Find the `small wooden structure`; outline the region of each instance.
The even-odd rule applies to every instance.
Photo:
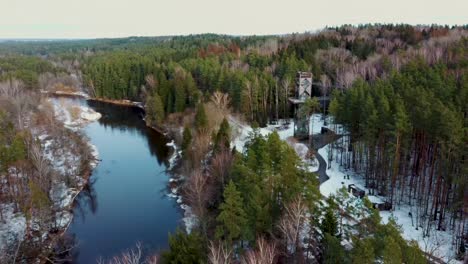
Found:
[[[365,194],[365,191],[361,189],[354,184],[349,184],[348,187],[348,192],[352,193],[355,197],[364,198]]]
[[[388,211],[392,209],[392,205],[391,203],[386,201],[387,202],[375,202],[373,203],[373,207],[374,209],[378,209],[380,211]]]

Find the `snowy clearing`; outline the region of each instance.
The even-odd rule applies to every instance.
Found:
[[[395,210],[391,211],[380,211],[380,215],[383,223],[387,223],[392,218],[396,220],[397,224],[401,226],[403,237],[408,240],[416,240],[423,251],[450,263],[462,263],[453,259],[456,251],[452,244],[452,233],[444,231],[438,231],[432,226],[429,237],[423,237],[423,229],[415,227],[409,213],[416,209],[406,205],[396,206]],[[331,178],[320,185],[320,191],[323,196],[328,197],[333,194],[335,196],[342,187],[348,188],[348,184],[353,184],[363,190],[368,194],[369,192],[365,185],[363,176],[359,175],[351,170],[347,170],[341,166],[338,160],[338,155],[336,150],[331,157],[331,146],[330,144],[318,150],[319,154],[324,158],[327,165],[326,173]],[[373,195],[367,195],[370,201],[377,203],[385,201],[385,197],[381,197]]]
[[[279,125],[269,125],[264,128],[258,128],[258,131],[261,135],[266,136],[275,131],[277,132],[281,140],[285,141],[293,148],[304,163],[308,171],[313,172],[318,171],[319,163],[315,157],[311,160],[307,155],[309,152],[309,148],[306,144],[298,142],[294,139],[294,121],[290,120],[280,120]],[[231,148],[236,148],[239,152],[243,152],[245,144],[249,139],[254,130],[250,125],[243,124],[239,120],[232,116],[229,116],[229,121],[233,134],[233,139],[231,143]],[[310,131],[314,134],[319,134],[324,125],[324,121],[321,114],[315,114],[311,116]]]

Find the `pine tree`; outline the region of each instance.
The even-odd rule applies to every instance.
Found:
[[[428,260],[424,257],[423,253],[419,247],[417,241],[413,240],[408,243],[404,250],[403,257],[404,263],[411,264],[426,264]]]
[[[146,113],[147,111],[146,119],[148,124],[152,126],[161,125],[163,121],[165,113],[164,112],[164,106],[162,102],[161,97],[157,94],[155,94],[149,98],[146,104]]]
[[[338,232],[338,222],[336,217],[331,207],[327,207],[324,218],[322,221],[321,225],[321,229],[324,234],[328,234],[335,237]]]
[[[192,136],[191,129],[185,125],[183,133],[183,137],[182,141],[181,148],[183,155],[185,155],[188,148],[189,148],[192,141]]]
[[[374,263],[375,257],[374,252],[374,248],[373,244],[372,239],[368,238],[362,239],[356,238],[358,239],[354,239],[353,244],[353,248],[351,252],[351,263],[354,264],[370,264]]]
[[[280,169],[281,161],[283,157],[283,145],[277,131],[272,132],[269,136],[268,134],[267,143],[268,151],[271,161],[272,165],[273,173],[279,173]]]
[[[52,204],[48,196],[47,197],[47,192],[43,191],[34,181],[30,180],[29,179],[28,186],[29,187],[31,194],[30,206],[23,208],[23,210],[26,214],[27,219],[28,218],[32,217],[31,213],[33,211],[29,209],[42,210],[47,210],[51,205]]]
[[[208,128],[208,122],[205,110],[203,103],[199,103],[197,109],[195,117],[195,127],[199,130],[203,130]]]
[[[215,140],[215,151],[217,151],[223,148],[228,149],[230,148],[230,127],[228,122],[226,118],[224,118],[216,135]]]
[[[328,233],[325,233],[324,236],[323,244],[324,248],[323,263],[327,264],[344,263],[345,253],[343,246],[340,244],[340,240],[337,237],[333,236]]]
[[[403,263],[402,254],[401,249],[399,245],[391,236],[387,236],[385,240],[385,244],[383,252],[383,263],[386,264],[398,264]]]
[[[240,193],[237,189],[233,181],[231,180],[225,189],[223,194],[224,198],[224,202],[220,206],[220,213],[217,218],[219,224],[216,230],[216,234],[218,238],[223,238],[231,243],[235,240],[243,237],[245,230],[245,226],[247,222],[246,214],[243,208],[243,200]]]
[[[206,247],[205,249],[206,242],[203,238],[199,233],[195,231],[187,234],[177,229],[175,235],[169,235],[169,250],[162,253],[162,262],[165,263],[183,264],[187,264],[191,263],[198,264],[206,263]]]

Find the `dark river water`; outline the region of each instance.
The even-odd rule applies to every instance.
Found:
[[[83,102],[102,114],[102,118],[97,122],[89,124],[84,130],[91,141],[99,149],[99,156],[102,160],[92,173],[89,186],[79,195],[74,208],[74,219],[67,233],[74,238],[77,245],[73,253],[73,263],[81,263],[85,264],[94,263],[101,257],[106,260],[139,243],[146,252],[154,252],[167,248],[168,238],[168,233],[174,232],[177,226],[181,224],[182,213],[174,201],[166,195],[169,176],[166,172],[168,156],[172,150],[165,145],[168,141],[160,134],[146,127],[142,118],[142,109],[113,105],[105,103],[91,101]]]

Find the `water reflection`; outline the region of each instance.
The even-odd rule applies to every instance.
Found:
[[[144,111],[137,107],[130,107],[120,106],[98,101],[88,101],[88,105],[103,115],[99,122],[103,126],[112,130],[117,129],[121,132],[126,132],[133,136],[144,135],[148,142],[148,147],[152,155],[156,156],[159,163],[167,162],[167,159],[170,149],[166,146],[167,140],[163,135],[146,126],[143,120],[144,115]]]
[[[90,213],[95,214],[98,208],[97,192],[96,191],[94,187],[95,182],[97,181],[97,177],[90,177],[88,183],[83,189],[76,200],[74,202],[74,213],[76,218],[76,214],[79,214],[82,219],[86,219],[85,218],[87,212],[92,212]]]
[[[141,242],[142,246],[150,252],[159,250],[167,247],[168,233],[174,231],[181,219],[181,213],[174,201],[167,196],[168,177],[166,173],[167,159],[171,149],[166,146],[167,140],[164,136],[146,127],[142,118],[143,110],[133,107],[118,106],[96,101],[88,101],[87,104],[102,114],[102,118],[97,122],[90,124],[84,129],[93,144],[97,146],[102,160],[93,172],[89,184],[77,198],[74,208],[74,219],[68,231],[69,238],[77,245],[68,256],[72,263],[95,263],[100,257],[107,259],[135,246],[137,242]]]

